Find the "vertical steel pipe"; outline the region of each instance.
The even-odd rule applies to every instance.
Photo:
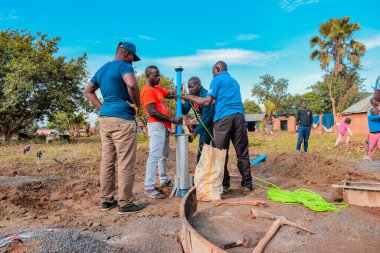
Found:
[[[188,153],[189,155],[188,148],[188,135],[187,135],[181,134],[183,135],[176,135],[176,174],[177,192],[177,196],[181,196],[180,197],[184,196],[191,187],[191,183],[192,184],[189,172],[189,162]]]

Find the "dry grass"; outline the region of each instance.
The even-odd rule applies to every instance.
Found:
[[[309,152],[317,152],[326,157],[333,157],[346,160],[356,160],[362,158],[364,155],[364,149],[365,137],[361,136],[352,136],[350,140],[350,144],[348,149],[346,149],[344,141],[337,149],[333,149],[336,139],[334,134],[311,134],[309,141]],[[297,142],[298,135],[297,133],[283,132],[278,132],[270,136],[265,136],[259,133],[249,133],[249,138],[250,154],[262,154],[264,153],[269,154],[275,152],[291,152],[295,151]],[[301,150],[303,150],[303,146],[301,146]]]
[[[99,136],[93,136],[89,138],[83,137],[78,139],[74,139],[71,144],[57,142],[48,144],[34,144],[30,142],[15,143],[4,145],[0,145],[0,176],[41,174],[91,173],[98,173],[101,156],[101,148]],[[294,152],[297,140],[297,133],[282,132],[271,136],[264,136],[259,133],[249,133],[249,146],[250,154],[270,154],[274,152]],[[350,150],[346,150],[343,146],[336,149],[331,149],[335,142],[335,137],[331,134],[323,135],[311,135],[309,143],[309,148],[310,152],[317,152],[324,156],[331,157],[335,157],[347,160],[355,160],[361,158],[364,154],[364,150],[356,145],[364,142],[366,137],[353,136],[352,141],[355,144],[351,146]],[[147,136],[139,135],[138,146],[142,146],[146,147],[150,144]],[[30,152],[26,155],[23,154],[23,148],[29,145],[31,146]],[[190,144],[190,149],[196,151],[198,142],[196,141]],[[42,158],[37,158],[36,152],[40,150],[43,154]],[[234,162],[236,156],[231,156],[230,162]],[[174,136],[171,145],[175,145]]]

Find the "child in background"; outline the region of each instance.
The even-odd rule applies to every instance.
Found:
[[[334,146],[334,148],[338,146],[340,143],[343,137],[343,136],[347,134],[347,131],[349,134],[346,138],[346,146],[348,145],[350,137],[351,136],[353,135],[349,127],[350,123],[351,123],[351,119],[349,118],[345,118],[344,122],[340,124],[339,128],[338,137],[336,142]]]
[[[380,146],[380,131],[379,110],[376,106],[370,110],[370,115],[368,116],[369,128],[370,130],[369,139],[368,156],[364,159],[370,160],[372,159],[373,151],[376,146],[379,148]]]

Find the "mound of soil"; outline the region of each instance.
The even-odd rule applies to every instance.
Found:
[[[18,177],[12,177],[14,185],[0,185],[0,216],[6,219],[11,219],[17,217],[24,217],[28,216],[41,218],[50,213],[58,211],[63,209],[66,202],[78,201],[84,199],[88,199],[94,194],[99,192],[99,182],[94,175],[90,175],[86,178],[60,177],[34,178],[30,176],[28,181],[25,177],[20,177],[20,183],[15,182]]]
[[[350,181],[364,181],[369,180],[374,181],[374,180],[378,181],[374,175],[361,169],[355,162],[338,160],[338,159],[324,157],[317,153],[305,153],[297,152],[289,153],[281,152],[279,153],[275,153],[268,155],[266,162],[261,165],[258,170],[261,173],[267,174],[269,176],[297,179],[300,184],[311,184],[317,187],[324,187],[335,183],[339,183],[346,179]]]

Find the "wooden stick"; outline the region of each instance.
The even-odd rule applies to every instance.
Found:
[[[266,202],[262,200],[254,200],[252,201],[223,201],[215,204],[215,206],[228,205],[254,205],[252,206],[262,205],[266,204]]]
[[[264,237],[261,239],[252,252],[253,253],[260,253],[264,250],[266,246],[274,236],[280,227],[284,225],[284,221],[280,220],[275,220],[272,224],[270,228],[266,233]]]
[[[301,225],[298,224],[290,221],[288,220],[286,220],[285,223],[287,225],[293,226],[294,227],[305,231],[309,233],[313,234],[315,233],[306,228],[301,226]]]

